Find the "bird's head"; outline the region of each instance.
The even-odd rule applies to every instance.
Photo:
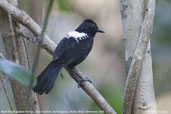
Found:
[[[103,33],[105,32],[98,28],[98,27],[94,21],[90,19],[85,19],[81,25],[76,29],[76,31],[81,32],[87,33],[88,34],[94,37],[97,32]]]

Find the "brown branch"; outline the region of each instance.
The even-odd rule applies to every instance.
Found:
[[[142,24],[138,42],[137,47],[134,54],[132,62],[130,66],[126,83],[125,91],[123,101],[123,114],[133,114],[133,103],[135,96],[135,95],[137,84],[138,79],[140,75],[143,62],[145,54],[152,30],[153,26],[153,23],[155,11],[155,0],[147,0],[146,9],[144,19]]]
[[[28,34],[21,28],[15,28],[15,32],[19,35],[25,38],[33,43],[37,46],[38,46],[39,41],[40,43],[40,38],[39,37],[35,37]],[[42,46],[42,48],[43,48],[43,47]]]
[[[27,27],[36,37],[40,36],[41,32],[41,29],[39,25],[34,21],[33,20],[30,16],[25,13],[24,11],[20,10],[17,8],[3,1],[0,1],[0,7],[11,14],[15,19],[23,25]],[[47,43],[44,43],[43,47],[48,53],[53,54],[53,50],[55,49],[56,45],[47,35],[48,34],[44,34],[44,41],[42,41]]]
[[[94,87],[91,83],[87,82],[85,82],[81,84],[81,88],[90,96],[99,107],[103,110],[105,114],[116,114],[116,113],[112,108],[103,97]],[[77,68],[69,69],[66,68],[66,69],[73,79],[78,83],[80,82],[80,78],[79,78],[80,76],[85,77]]]
[[[34,37],[38,39],[37,35],[38,36],[39,36],[41,32],[41,28],[23,11],[22,11],[17,8],[3,2],[0,2],[0,7],[2,8],[6,11],[10,12],[10,13],[12,16],[14,18],[19,22],[25,26],[31,31],[33,32],[33,34],[37,37]],[[112,108],[102,96],[94,87],[91,83],[87,82],[83,82],[81,86],[84,91],[94,100],[99,107],[103,110],[105,114],[116,114],[116,113]],[[48,53],[52,55],[56,47],[56,44],[51,40],[50,39],[46,34],[44,38],[43,45],[41,47],[47,51]],[[77,77],[82,76],[83,78],[83,75],[78,71],[79,70],[75,68],[73,69],[66,69],[74,80],[77,82],[79,82],[80,79]],[[34,43],[35,43],[40,40],[33,40],[28,37],[26,38],[28,39]],[[28,36],[22,31],[21,31],[17,33],[20,33],[24,36]]]

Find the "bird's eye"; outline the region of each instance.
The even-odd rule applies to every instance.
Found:
[[[97,29],[97,26],[94,24],[90,25],[95,29]]]

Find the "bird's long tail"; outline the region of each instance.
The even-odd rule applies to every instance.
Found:
[[[34,92],[38,92],[40,95],[44,93],[45,91],[45,94],[48,94],[53,87],[56,79],[59,73],[61,68],[62,68],[62,65],[57,64],[57,62],[53,61],[44,69],[44,70],[37,78],[37,82],[36,86],[33,87],[33,90]]]

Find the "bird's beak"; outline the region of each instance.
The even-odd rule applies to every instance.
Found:
[[[104,31],[98,28],[97,31],[97,32],[104,33]]]

